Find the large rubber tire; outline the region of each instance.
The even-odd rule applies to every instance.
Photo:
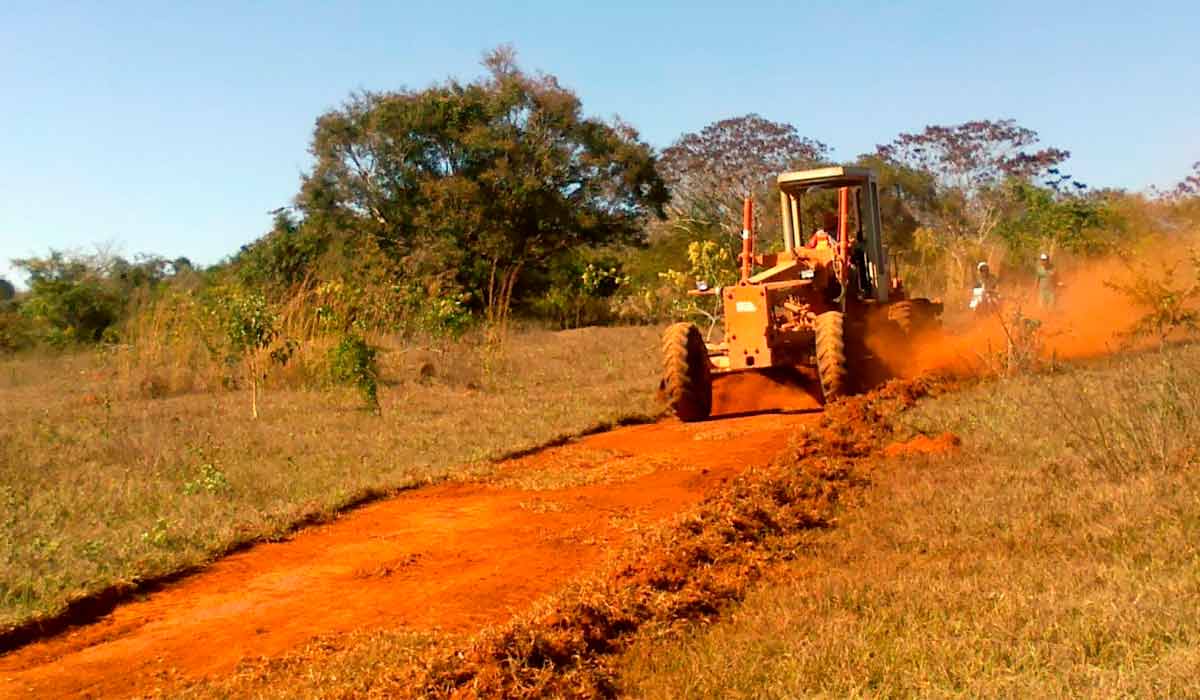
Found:
[[[836,311],[830,311],[818,315],[815,322],[815,342],[817,366],[824,401],[828,404],[848,394],[849,377],[847,364],[843,313]]]
[[[664,373],[661,386],[669,409],[683,421],[701,420],[709,416],[712,408],[712,387],[711,370],[708,352],[703,336],[695,325],[685,322],[672,324],[663,335],[662,349]]]
[[[911,336],[914,330],[918,325],[917,312],[912,302],[906,300],[890,304],[887,308],[887,313],[889,320],[893,321],[906,336]]]

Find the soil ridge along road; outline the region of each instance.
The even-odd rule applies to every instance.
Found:
[[[820,408],[809,393],[758,375],[734,376],[714,387],[714,410],[729,417],[687,425],[671,420],[601,433],[498,465],[487,481],[458,481],[416,490],[357,509],[330,523],[303,530],[287,541],[253,546],[139,600],[124,603],[99,620],[0,656],[0,697],[126,697],[151,691],[168,679],[191,679],[231,672],[242,659],[277,656],[317,636],[357,630],[400,627],[468,633],[501,621],[599,564],[636,530],[689,507],[749,466],[765,464],[781,451],[800,425],[815,423]]]

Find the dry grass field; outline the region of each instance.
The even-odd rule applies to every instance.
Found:
[[[350,390],[267,387],[258,421],[250,418],[248,392],[219,390],[151,398],[154,392],[129,392],[113,363],[98,355],[11,358],[0,363],[0,630],[61,611],[74,598],[187,569],[210,560],[243,543],[284,535],[301,523],[328,518],[349,504],[485,466],[488,460],[602,426],[654,415],[658,328],[595,328],[558,333],[531,331],[514,334],[499,354],[470,341],[419,354],[387,347],[381,358],[380,416],[362,409],[362,400]]]
[[[944,697],[1200,697],[1200,468],[1200,348],[1194,346],[1116,358],[1059,373],[994,382],[926,401],[900,419],[906,429],[930,435],[952,430],[964,443],[957,453],[902,457],[875,471],[862,502],[848,509],[819,545],[802,553],[773,583],[758,588],[719,622],[664,639],[644,640],[627,651],[619,664],[621,693],[645,698]]]
[[[322,637],[281,657],[246,662],[234,675],[197,681],[164,677],[163,697],[345,697],[437,694],[460,690],[643,697],[1200,697],[1195,668],[1200,667],[1200,437],[1200,346],[1181,346],[1060,365],[1052,371],[983,381],[875,414],[876,399],[851,400],[818,429],[800,430],[770,470],[752,470],[700,506],[645,532],[604,571],[589,575],[505,625],[470,636],[387,629]],[[385,360],[381,416],[363,410],[355,394],[269,388],[258,422],[248,419],[244,393],[218,392],[148,399],[103,392],[105,366],[88,357],[12,361],[3,366],[3,533],[5,613],[10,624],[59,609],[73,595],[197,565],[242,542],[285,534],[298,523],[328,517],[353,501],[457,474],[521,480],[520,488],[554,488],[578,478],[567,463],[562,474],[495,473],[487,458],[628,416],[653,414],[656,328],[521,334],[497,357],[465,345],[438,358]],[[913,439],[939,450],[883,449]],[[962,438],[953,442],[921,440],[947,432]],[[830,435],[847,437],[830,450]]]

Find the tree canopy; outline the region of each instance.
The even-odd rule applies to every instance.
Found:
[[[317,163],[304,180],[296,204],[313,225],[342,234],[370,236],[399,257],[421,256],[424,267],[454,269],[461,285],[481,293],[491,314],[506,314],[520,271],[576,246],[639,241],[648,215],[661,215],[668,194],[655,166],[654,154],[630,125],[584,117],[579,99],[550,75],[529,75],[517,67],[513,50],[504,46],[485,55],[486,77],[467,84],[452,80],[419,91],[365,92],[318,119],[311,149]]]
[[[1178,183],[1173,192],[1176,197],[1185,197],[1200,196],[1200,160],[1192,165],[1192,173]]]
[[[978,244],[988,237],[998,223],[1011,200],[1004,185],[1010,180],[1026,181],[1044,175],[1058,176],[1057,166],[1069,157],[1069,152],[1056,148],[1035,149],[1039,141],[1037,133],[1009,119],[997,120],[977,120],[950,126],[929,126],[919,133],[902,133],[890,143],[878,146],[875,155],[881,160],[904,168],[927,173],[934,178],[935,196],[918,214],[925,225],[941,229],[950,238],[971,240]]]
[[[890,143],[878,146],[877,153],[882,159],[934,174],[943,188],[972,192],[999,184],[1010,177],[1026,179],[1040,175],[1062,163],[1070,155],[1068,151],[1056,148],[1030,149],[1038,144],[1039,138],[1035,131],[1018,125],[1013,119],[977,120],[951,126],[929,126],[919,133],[903,133]]]
[[[788,170],[817,166],[829,158],[829,148],[824,143],[801,135],[794,125],[767,120],[755,113],[714,122],[695,133],[685,133],[662,153],[661,168],[673,194],[670,209],[673,217],[697,228],[711,227],[722,228],[735,235],[740,232],[742,200],[748,196],[757,197],[760,211],[769,215],[775,208],[762,206],[770,194],[778,174]]]

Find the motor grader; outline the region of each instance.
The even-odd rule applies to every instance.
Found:
[[[877,176],[871,168],[840,166],[784,173],[778,176],[783,247],[778,253],[755,253],[753,202],[749,197],[744,204],[740,280],[732,286],[709,288],[702,283],[690,294],[719,296],[722,302],[724,338],[711,344],[693,323],[683,322],[670,325],[663,338],[664,375],[660,386],[671,410],[684,421],[708,418],[712,408],[712,376],[783,367],[816,367],[822,400],[829,403],[851,392],[854,383],[847,349],[864,347],[860,341],[869,329],[893,328],[896,332],[887,336],[896,342],[938,322],[942,305],[925,299],[909,299],[899,278],[891,278],[882,240]],[[820,190],[837,190],[836,220],[831,216],[819,227],[803,220],[805,196]],[[814,230],[806,241],[801,235],[805,230]]]

